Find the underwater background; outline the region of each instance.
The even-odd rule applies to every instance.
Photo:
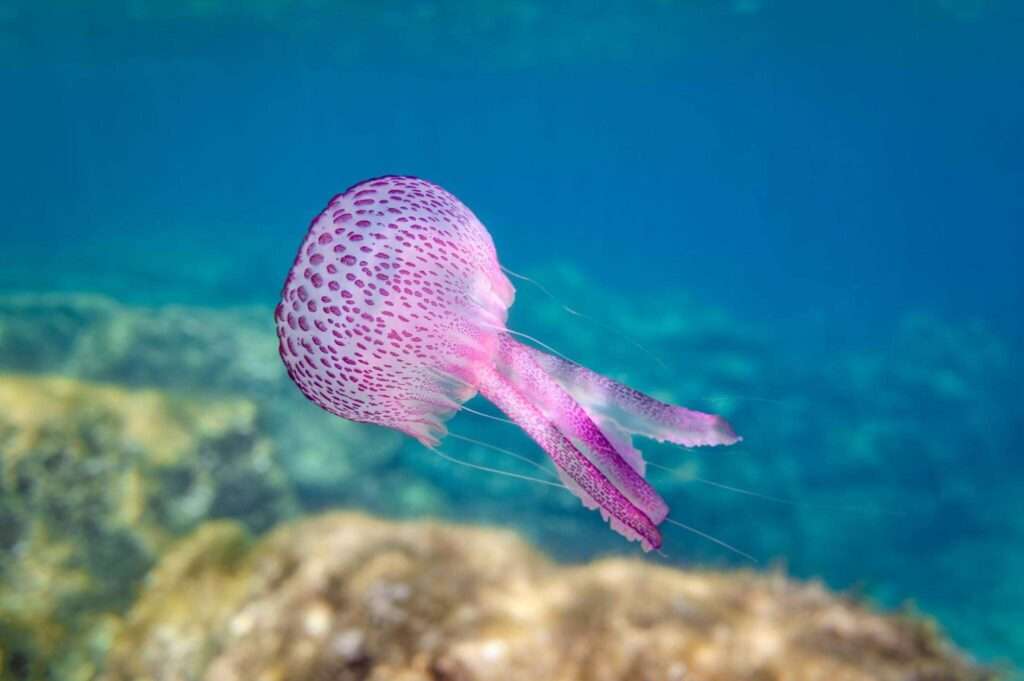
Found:
[[[1011,674],[1024,662],[1023,382],[1024,212],[1024,4],[1010,0],[801,1],[745,0],[327,2],[323,0],[110,0],[104,3],[0,1],[0,679],[146,678],[127,660],[162,601],[158,587],[188,551],[233,556],[237,542],[289,537],[285,523],[308,517],[297,543],[340,507],[392,519],[437,519],[511,528],[557,562],[641,554],[562,491],[452,465],[395,432],[343,422],[302,399],[277,357],[272,310],[305,228],[330,197],[366,177],[409,173],[439,183],[469,205],[491,232],[502,264],[540,283],[520,281],[508,324],[586,365],[665,400],[725,415],[745,440],[730,449],[685,450],[644,441],[654,483],[680,520],[758,557],[757,565],[682,530],[666,529],[665,556],[646,555],[650,564],[720,570],[738,568],[820,582],[878,610],[928,617],[968,658]],[[542,458],[519,430],[461,413],[450,431]],[[477,463],[529,474],[517,459],[450,438],[443,450]],[[441,671],[433,679],[493,678]]]

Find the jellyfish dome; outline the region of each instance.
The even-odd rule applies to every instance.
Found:
[[[444,422],[478,392],[513,419],[550,456],[563,482],[588,508],[599,509],[613,529],[648,549],[660,547],[659,525],[668,515],[667,505],[644,478],[644,461],[630,440],[634,433],[686,446],[730,444],[739,440],[722,418],[666,404],[580,366],[515,341],[506,328],[507,310],[514,300],[514,288],[503,273],[490,234],[470,210],[446,190],[419,178],[388,176],[364,181],[334,197],[312,222],[289,272],[275,314],[281,355],[290,377],[310,400],[339,417],[397,429],[433,448],[446,433]]]
[[[394,428],[432,445],[445,435],[443,421],[476,393],[476,379],[481,370],[493,364],[515,290],[500,269],[491,237],[476,217],[452,195],[437,186],[415,178],[387,177],[364,181],[332,199],[324,211],[314,219],[287,278],[277,315],[282,357],[290,375],[309,399],[339,417]]]

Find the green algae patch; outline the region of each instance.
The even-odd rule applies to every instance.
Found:
[[[87,678],[101,666],[111,617],[133,603],[137,586],[161,552],[178,536],[210,517],[231,517],[258,531],[292,514],[293,500],[282,475],[275,473],[272,442],[258,432],[256,408],[247,400],[202,400],[171,396],[154,389],[135,390],[54,376],[4,375],[0,377],[0,533],[0,647],[3,651],[3,679],[42,679],[60,669],[59,679]]]

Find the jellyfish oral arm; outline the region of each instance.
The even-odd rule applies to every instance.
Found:
[[[499,335],[494,367],[483,369],[476,379],[480,392],[519,425],[551,457],[565,486],[580,498],[586,508],[599,509],[612,528],[632,540],[639,540],[646,551],[661,546],[658,526],[668,517],[668,506],[644,478],[644,461],[631,442],[633,433],[686,446],[732,444],[740,440],[723,418],[667,404],[571,362],[517,342],[509,333]]]
[[[615,446],[605,432],[609,424],[599,425],[562,386],[555,381],[538,365],[529,349],[504,333],[499,339],[497,363],[500,372],[521,393],[529,396],[534,406],[594,464],[606,478],[656,525],[660,524],[668,514],[668,507],[660,496],[644,478],[644,464],[639,452],[633,449],[628,437],[617,437]]]
[[[639,540],[644,550],[657,549],[661,544],[661,535],[655,523],[626,497],[559,429],[545,414],[496,368],[481,369],[477,377],[480,394],[490,401],[514,421],[549,455],[567,486],[590,508],[600,508],[614,528],[628,538]]]
[[[623,431],[642,435],[661,442],[667,442],[688,447],[723,445],[730,445],[741,441],[727,421],[719,416],[668,404],[570,361],[543,352],[532,347],[522,346],[544,372],[557,382],[581,405],[592,415],[601,417],[612,422]]]

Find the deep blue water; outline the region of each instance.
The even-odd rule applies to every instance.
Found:
[[[897,321],[923,310],[955,324],[977,321],[1019,349],[1024,289],[1019,263],[1024,247],[1024,7],[1010,0],[823,3],[765,2],[617,3],[602,12],[580,3],[523,5],[524,17],[481,3],[387,3],[378,10],[316,12],[300,2],[262,18],[231,12],[132,18],[113,3],[101,13],[57,3],[0,2],[0,122],[1,286],[6,289],[98,290],[130,302],[272,303],[304,226],[331,196],[361,179],[391,172],[433,179],[463,199],[491,229],[503,262],[517,271],[567,259],[604,286],[641,299],[653,292],[678,289],[775,332],[777,339],[819,358],[837,349],[887,350]],[[970,478],[975,467],[967,451],[961,468],[944,474]],[[1024,656],[981,641],[984,656]],[[1004,475],[1022,477],[1016,462]]]
[[[1017,332],[1024,285],[1017,271],[1021,240],[1024,95],[1022,21],[1019,5],[977,1],[977,16],[962,17],[922,1],[900,11],[883,4],[768,3],[755,15],[736,14],[695,5],[678,10],[678,34],[633,35],[626,12],[621,23],[630,51],[609,55],[572,32],[573,17],[556,14],[548,20],[565,32],[561,53],[543,36],[532,61],[520,66],[504,54],[530,44],[529,34],[493,46],[468,39],[453,52],[431,44],[418,56],[386,44],[405,39],[365,22],[367,48],[356,62],[331,55],[332,43],[360,39],[343,28],[317,27],[308,35],[219,24],[213,37],[190,25],[113,25],[93,41],[62,48],[62,34],[24,18],[22,59],[3,66],[5,104],[0,115],[5,219],[10,249],[34,248],[44,233],[49,267],[103,266],[118,253],[137,253],[124,267],[145,268],[146,247],[156,229],[179,248],[192,239],[199,250],[231,241],[254,271],[240,270],[222,296],[271,299],[278,285],[277,249],[334,193],[363,177],[396,172],[428,176],[465,199],[491,227],[505,262],[522,267],[553,254],[571,256],[591,273],[641,293],[650,286],[682,286],[738,311],[771,319],[831,315],[861,330],[912,306],[983,317]],[[587,46],[577,64],[572,59],[572,41]],[[173,260],[147,269],[178,270]]]

